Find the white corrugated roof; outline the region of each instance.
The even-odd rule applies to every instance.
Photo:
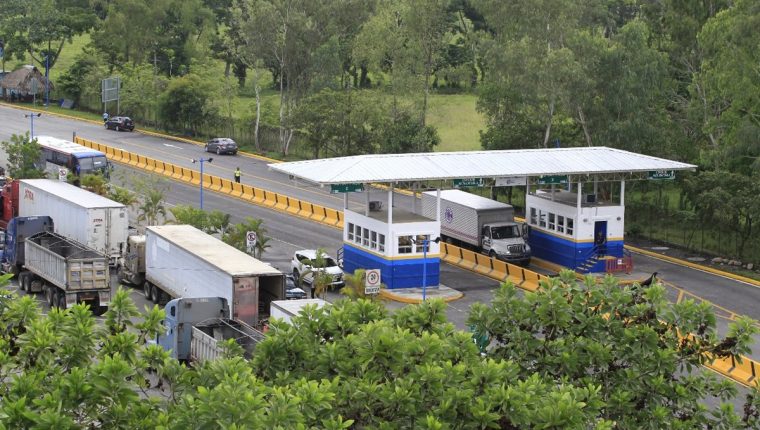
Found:
[[[643,172],[657,170],[694,170],[698,166],[606,147],[579,147],[575,148],[563,148],[460,152],[444,152],[401,154],[377,154],[270,164],[271,169],[316,183],[323,184],[440,180],[464,178],[492,178],[510,176],[528,176],[594,174],[629,172]]]
[[[255,258],[190,225],[163,225],[161,226],[150,226],[145,229],[154,233],[175,245],[186,250],[225,272],[237,276],[256,275],[278,275],[283,273],[273,267]]]
[[[442,200],[449,200],[478,210],[497,209],[502,209],[512,207],[508,204],[484,197],[471,193],[466,192],[459,190],[454,189],[450,190],[440,190]],[[423,193],[435,199],[437,196],[437,191],[428,191]]]
[[[97,194],[80,188],[62,181],[46,179],[25,179],[20,181],[27,184],[32,187],[43,190],[49,193],[74,202],[79,206],[90,209],[95,208],[124,208],[124,205]]]

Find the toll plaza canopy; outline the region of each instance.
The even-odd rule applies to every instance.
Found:
[[[689,164],[607,147],[565,148],[446,152],[395,154],[376,154],[269,164],[270,169],[319,184],[384,183],[479,178],[492,178],[517,176],[536,177],[551,175],[611,175],[610,179],[625,179],[618,174],[645,174],[652,171],[695,170],[697,166]]]

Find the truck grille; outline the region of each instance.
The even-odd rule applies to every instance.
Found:
[[[524,245],[522,244],[516,244],[514,245],[509,245],[508,248],[509,252],[513,254],[520,254],[524,253]]]

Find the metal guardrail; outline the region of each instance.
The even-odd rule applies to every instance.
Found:
[[[263,189],[241,184],[215,176],[204,174],[203,179],[204,188],[226,194],[248,202],[337,228],[343,229],[343,212]],[[441,247],[441,258],[449,263],[499,281],[510,280],[521,288],[531,292],[537,290],[541,280],[548,276],[468,250],[444,243]],[[172,179],[199,185],[202,177],[199,172],[159,160],[143,156],[79,137],[75,137],[75,142],[104,153],[113,161],[165,176]],[[751,387],[757,384],[756,374],[760,368],[760,364],[746,357],[731,357],[725,358],[709,357],[705,366],[743,385]],[[682,300],[687,293],[681,289],[677,300]]]

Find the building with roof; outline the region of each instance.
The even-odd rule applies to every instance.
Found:
[[[40,95],[45,94],[46,86],[52,91],[54,87],[36,67],[31,65],[27,65],[4,75],[0,81],[0,87],[4,99],[21,100],[31,100],[34,95]]]
[[[524,186],[526,190],[526,222],[530,231],[529,240],[534,256],[579,271],[603,271],[606,259],[623,257],[625,211],[624,202],[626,181],[641,180],[673,179],[676,171],[697,169],[694,165],[607,147],[566,148],[403,154],[377,154],[272,164],[270,169],[322,186],[331,186],[332,192],[344,192],[344,267],[349,271],[359,268],[381,268],[383,282],[390,288],[420,287],[426,277],[425,285],[439,285],[440,247],[430,239],[441,237],[441,210],[435,219],[426,218],[419,209],[418,191],[466,186]],[[415,198],[410,208],[398,207],[394,201],[394,188],[405,188],[414,191]],[[348,192],[364,191],[366,204],[362,213],[348,209]],[[387,185],[384,202],[371,200],[371,184]],[[427,251],[422,244],[426,239],[431,243]]]

